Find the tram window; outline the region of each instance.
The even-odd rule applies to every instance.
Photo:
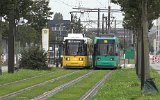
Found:
[[[67,41],[66,42],[66,47],[68,48],[65,48],[65,55],[86,55],[87,50],[86,49],[85,45],[84,40],[69,40]]]
[[[96,55],[107,55],[114,56],[115,54],[115,45],[113,44],[98,44],[96,52]]]

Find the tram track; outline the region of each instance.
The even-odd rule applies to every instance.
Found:
[[[36,76],[27,78],[20,80],[7,83],[3,84],[0,84],[0,87],[3,87],[8,85],[22,82],[33,79],[38,78],[44,76],[51,75],[52,74],[56,74],[56,73],[64,71],[65,70],[60,70],[58,71],[54,72],[56,71],[45,74],[47,73],[44,74],[41,74]]]
[[[35,87],[44,85],[50,83],[55,82],[53,81],[58,81],[59,80],[70,76],[74,74],[80,72],[78,71],[74,71],[74,72],[67,74],[54,78],[50,80],[48,80],[44,82],[39,83],[28,87],[14,92],[1,96],[0,95],[0,100],[4,100],[5,99],[10,98],[17,95],[27,91],[28,90],[29,90]]]
[[[112,72],[113,74],[113,71],[111,71],[108,73],[98,82],[87,92],[79,99],[82,100],[90,100],[90,98],[96,94],[100,88],[106,81],[109,77]]]
[[[90,71],[90,72],[79,77],[75,79],[61,85],[51,90],[52,91],[45,92],[42,94],[32,99],[33,100],[45,100],[50,97],[59,92],[66,88],[71,86],[75,84],[75,83],[79,83],[78,82],[92,74],[93,74],[97,71]]]

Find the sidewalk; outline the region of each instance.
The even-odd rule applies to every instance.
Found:
[[[121,65],[120,64],[121,68],[135,68],[135,64],[124,64],[126,65],[122,64]]]

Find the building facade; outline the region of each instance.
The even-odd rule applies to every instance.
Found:
[[[160,16],[156,21],[157,26],[156,37],[154,41],[154,54],[158,54],[156,53],[160,52]]]

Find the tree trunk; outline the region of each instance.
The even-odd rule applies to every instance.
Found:
[[[137,74],[138,78],[141,78],[141,64],[142,58],[141,54],[142,54],[141,50],[142,46],[142,40],[141,42],[142,35],[141,30],[139,27],[137,30],[137,41],[136,45],[137,43],[136,54],[136,60]]]
[[[150,88],[149,92],[150,91],[154,90],[152,89],[157,90],[157,88],[156,87],[150,76],[149,60],[149,50],[148,35],[148,27],[147,12],[147,0],[142,0],[142,14],[141,18],[142,22],[142,59],[141,66],[142,64],[141,69],[141,90],[144,90],[144,92],[148,92],[148,88]],[[152,85],[154,87],[149,86]],[[149,83],[150,85],[148,85]]]
[[[11,4],[11,8],[9,14],[9,28],[8,41],[9,39],[8,44],[8,73],[14,73],[14,42],[15,28],[15,21],[14,14],[15,16],[14,9],[14,4]]]
[[[144,58],[143,60],[144,64],[143,67],[144,65],[144,76],[145,74],[144,79],[145,80],[150,78],[150,74],[149,71],[150,73],[149,62],[149,50],[148,35],[148,27],[147,12],[147,0],[144,0],[143,4],[142,2],[142,8],[143,6],[142,11],[143,9],[142,16],[142,20],[143,32],[143,36],[142,41],[143,39],[143,44],[144,48],[143,49],[145,50],[141,51],[145,54],[143,54]]]
[[[135,63],[136,73],[138,77],[138,39],[136,38],[138,38],[136,33],[138,32],[134,33],[135,35],[135,40],[136,42],[134,48],[135,46],[135,55],[134,60],[135,58]]]
[[[0,31],[0,75],[2,75],[2,57],[1,59],[2,51],[2,33]],[[0,23],[0,27],[3,27],[1,25],[1,21]]]

